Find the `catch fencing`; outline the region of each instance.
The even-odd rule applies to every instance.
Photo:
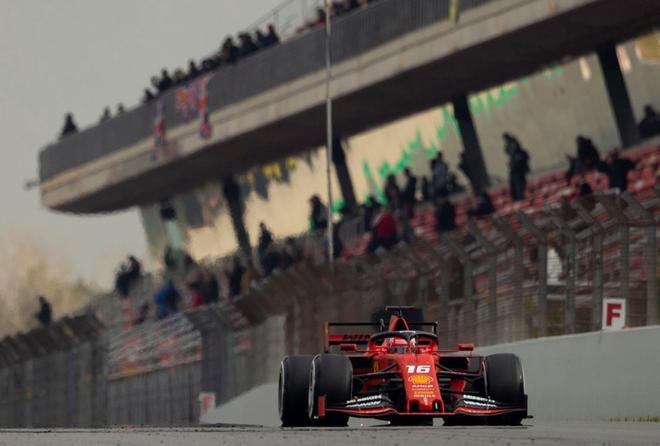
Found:
[[[333,265],[305,263],[276,273],[239,298],[235,303],[252,323],[264,322],[271,314],[285,314],[287,352],[310,353],[322,349],[322,326],[324,320],[355,320],[372,318],[387,304],[408,304],[424,308],[426,318],[440,320],[440,338],[447,346],[466,341],[486,345],[538,337],[600,330],[602,298],[617,297],[626,299],[628,306],[626,326],[630,327],[658,324],[657,257],[658,218],[660,214],[659,190],[650,189],[634,197],[629,194],[598,194],[558,206],[547,206],[532,215],[513,208],[508,215],[470,221],[461,229],[433,240],[421,239],[379,253],[338,260]],[[421,209],[420,213],[433,211]]]
[[[3,339],[0,343],[0,427],[43,427],[56,426],[81,427],[102,426],[105,422],[105,416],[103,367],[104,351],[100,342],[102,326],[94,316],[81,316],[73,318],[65,318],[50,326]]]
[[[48,327],[0,341],[0,427],[86,427],[110,425],[197,425],[203,406],[200,395],[211,395],[214,404],[222,404],[254,387],[277,379],[278,363],[285,354],[321,352],[324,320],[379,320],[385,305],[413,305],[423,310],[425,319],[439,320],[440,342],[448,347],[462,341],[484,346],[531,338],[600,330],[603,297],[625,298],[628,306],[626,325],[632,327],[658,324],[658,234],[660,215],[660,188],[637,194],[598,194],[559,206],[546,206],[530,214],[514,208],[508,214],[471,221],[453,233],[399,244],[391,250],[339,259],[331,265],[322,261],[322,254],[273,274],[234,299],[180,313],[160,321],[146,322],[129,329],[117,326],[105,330],[94,316],[66,318]],[[426,219],[432,209],[419,208],[417,218]]]

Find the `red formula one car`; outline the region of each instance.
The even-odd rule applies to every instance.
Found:
[[[446,424],[473,424],[518,425],[527,417],[527,396],[524,390],[523,370],[519,358],[513,354],[473,355],[473,344],[459,344],[456,349],[446,350],[438,347],[437,322],[409,323],[403,315],[412,307],[387,307],[386,311],[391,314],[389,323],[326,323],[325,353],[317,355],[299,355],[285,357],[281,364],[279,384],[279,414],[283,426],[294,427],[315,425],[330,426],[346,426],[349,417],[365,417],[386,420],[399,425],[430,425],[436,417],[443,418]],[[381,330],[373,334],[333,333],[338,327],[362,327],[377,327]],[[415,328],[431,327],[431,331],[420,331]]]

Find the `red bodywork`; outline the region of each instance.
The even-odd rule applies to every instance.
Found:
[[[379,326],[371,323],[325,323],[325,352],[329,353],[337,348],[350,359],[353,366],[353,400],[340,405],[327,405],[324,398],[318,401],[319,413],[342,412],[351,416],[376,418],[389,420],[406,417],[496,416],[514,412],[528,411],[526,407],[514,407],[491,400],[486,394],[483,358],[472,354],[474,346],[470,344],[459,344],[456,349],[439,349],[437,338],[437,323],[413,323],[412,326],[433,326],[433,332],[414,331],[401,315],[391,317],[387,328],[380,324],[381,331],[375,334],[331,333],[332,329],[342,326]]]

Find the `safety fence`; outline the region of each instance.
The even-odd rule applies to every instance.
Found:
[[[271,276],[237,300],[236,304],[252,323],[264,321],[272,314],[286,314],[287,352],[312,352],[321,349],[322,321],[328,319],[351,320],[372,318],[377,310],[388,304],[409,304],[424,308],[426,317],[440,320],[441,340],[449,346],[464,340],[486,345],[542,336],[600,330],[602,298],[617,297],[626,299],[628,306],[626,325],[631,327],[658,323],[657,260],[657,238],[660,209],[658,189],[649,189],[634,197],[628,194],[598,194],[558,206],[549,206],[531,215],[520,210],[503,216],[470,221],[461,229],[433,240],[419,240],[400,245],[391,250],[337,261],[333,264],[300,264]]]
[[[206,306],[127,329],[119,327],[103,331],[96,317],[86,316],[60,321],[50,327],[5,339],[0,344],[0,426],[195,425],[204,409],[227,401],[260,384],[276,380],[279,360],[286,354],[321,352],[324,320],[378,320],[385,305],[413,305],[423,310],[424,318],[439,320],[440,342],[448,347],[459,342],[473,342],[483,346],[529,338],[600,330],[602,299],[615,296],[627,300],[626,325],[630,327],[658,324],[658,235],[660,216],[660,189],[648,189],[636,195],[610,193],[594,195],[528,214],[520,210],[504,215],[468,221],[464,228],[439,237],[399,244],[391,250],[340,259],[331,264],[304,262],[270,276],[234,300]]]
[[[105,423],[105,407],[104,400],[105,380],[103,376],[104,350],[100,341],[102,327],[94,316],[80,316],[73,318],[65,318],[50,326],[3,339],[0,343],[0,426],[11,427],[60,426],[79,427],[100,426]]]

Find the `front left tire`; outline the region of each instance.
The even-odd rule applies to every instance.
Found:
[[[303,427],[311,425],[308,413],[308,393],[309,377],[314,356],[310,355],[294,355],[286,357],[281,361],[278,391],[278,398],[279,416],[283,427]]]

